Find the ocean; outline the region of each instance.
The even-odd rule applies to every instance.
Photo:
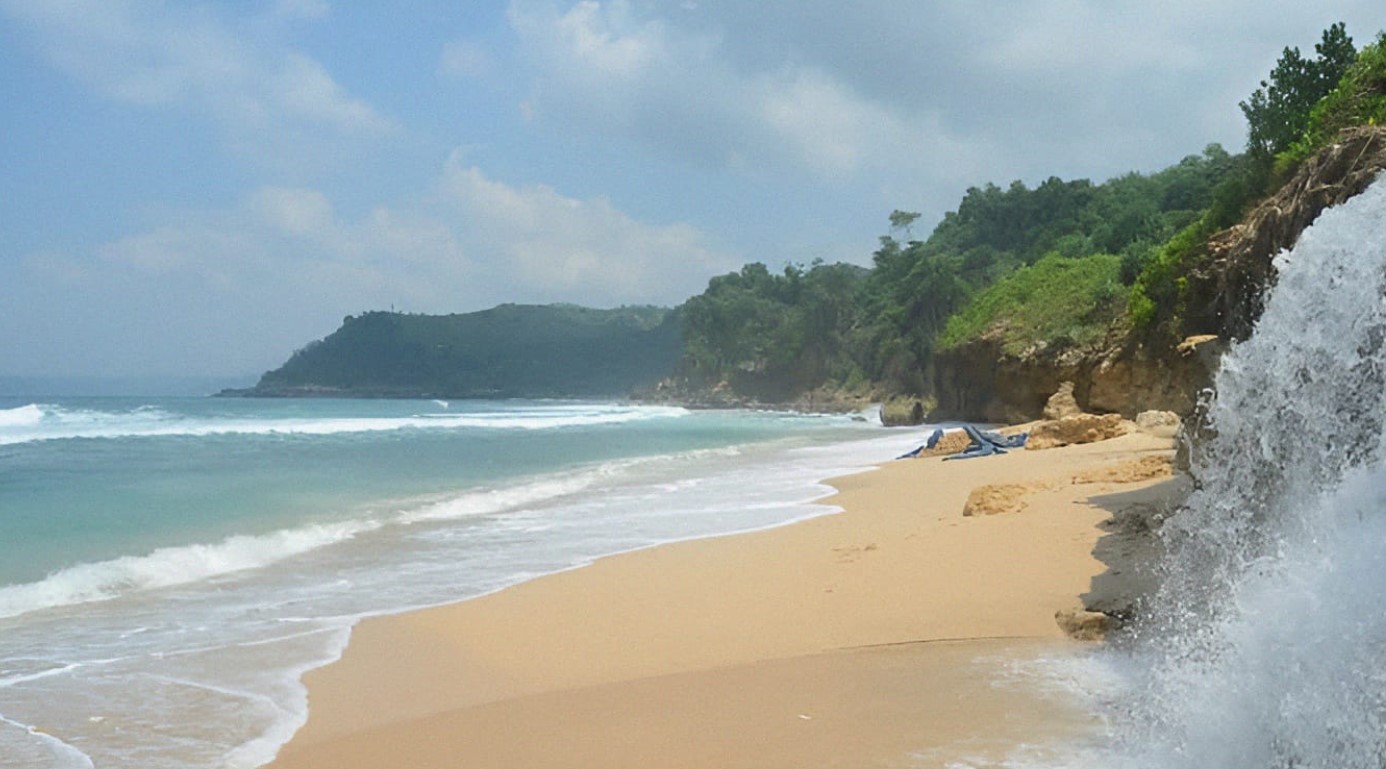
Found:
[[[870,419],[585,402],[216,399],[203,397],[46,397],[41,394],[0,399],[0,768],[247,768],[263,765],[307,718],[302,673],[340,657],[353,624],[363,617],[462,600],[611,554],[665,542],[764,528],[834,511],[815,502],[832,491],[822,481],[887,460],[918,443],[920,431],[886,431]]]

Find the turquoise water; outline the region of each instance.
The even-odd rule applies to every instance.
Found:
[[[820,480],[885,460],[917,442],[917,433],[886,431],[862,419],[745,412],[691,412],[679,408],[598,403],[0,397],[0,761],[0,767],[252,767],[264,762],[307,716],[299,675],[338,656],[353,623],[364,616],[457,600],[613,553],[661,542],[771,526],[828,511],[812,502],[828,492]]]

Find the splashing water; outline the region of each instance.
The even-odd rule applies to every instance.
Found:
[[[1220,767],[1378,769],[1386,766],[1386,469],[1382,418],[1386,411],[1386,183],[1378,183],[1357,198],[1324,213],[1293,250],[1277,257],[1279,277],[1252,337],[1227,352],[1207,407],[1209,438],[1191,458],[1198,488],[1162,532],[1169,549],[1163,584],[1124,664],[1133,681],[1116,709],[1117,754],[1100,760],[1106,766],[1216,769]]]

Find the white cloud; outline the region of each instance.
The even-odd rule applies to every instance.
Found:
[[[561,122],[574,118],[598,132],[617,134],[705,164],[753,169],[805,171],[828,178],[894,168],[926,146],[958,147],[958,138],[941,133],[942,124],[926,110],[911,110],[863,96],[830,71],[802,59],[787,59],[762,67],[738,69],[720,33],[676,28],[674,21],[636,10],[627,0],[583,0],[562,11],[549,4],[517,0],[511,4],[510,20],[536,67],[534,93],[529,102],[536,115]]]
[[[460,162],[460,154],[445,165],[427,192],[412,199],[347,217],[321,189],[262,186],[228,208],[183,211],[150,228],[79,253],[37,253],[22,259],[7,285],[0,280],[0,299],[14,327],[0,338],[19,357],[43,361],[50,371],[230,372],[264,370],[307,341],[329,332],[344,314],[391,307],[413,312],[445,313],[477,310],[503,302],[573,302],[601,306],[642,303],[676,303],[701,290],[712,275],[735,268],[741,261],[715,252],[698,230],[686,224],[649,224],[635,219],[602,198],[576,199],[545,185],[511,186]]]
[[[1331,10],[1290,1],[1217,3],[1109,4],[1072,0],[978,4],[955,0],[921,3],[916,0],[761,0],[751,3],[699,3],[692,7],[642,0],[510,0],[510,20],[532,67],[528,104],[536,122],[584,128],[592,137],[634,140],[661,155],[715,170],[734,168],[785,181],[806,170],[805,184],[866,183],[954,202],[967,185],[1020,178],[1034,182],[1050,175],[1101,179],[1135,169],[1155,170],[1218,140],[1234,151],[1243,141],[1245,125],[1236,103],[1247,96],[1286,44],[1310,49],[1320,30],[1342,17],[1361,44],[1385,21],[1377,3],[1347,0]],[[886,205],[916,205],[909,196]]]
[[[266,157],[293,155],[293,147],[309,146],[325,138],[372,137],[391,131],[395,124],[364,101],[350,96],[316,60],[278,44],[264,43],[203,7],[168,5],[140,0],[69,0],[41,3],[0,0],[0,8],[32,28],[46,56],[63,70],[114,100],[144,106],[170,106],[189,109],[221,126],[235,148]],[[298,0],[277,5],[279,12],[313,19],[327,12],[326,3]]]
[[[457,40],[445,44],[439,61],[438,70],[440,75],[453,78],[474,78],[483,76],[492,72],[496,65],[491,53],[482,43],[471,40]]]
[[[319,19],[323,18],[329,14],[331,10],[327,0],[276,0],[274,9],[276,14],[286,18]]]
[[[477,251],[494,255],[490,279],[534,301],[581,301],[604,305],[631,303],[676,303],[701,290],[712,275],[735,268],[741,261],[716,252],[697,229],[686,224],[652,225],[635,220],[602,198],[582,200],[568,197],[545,185],[514,187],[488,178],[479,168],[452,161],[446,169],[442,186],[445,201],[462,217],[469,240],[475,243]]]

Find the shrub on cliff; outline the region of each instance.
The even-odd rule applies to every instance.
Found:
[[[1002,352],[1014,355],[1038,347],[1059,348],[1090,344],[1102,340],[1113,320],[1124,312],[1127,294],[1119,279],[1121,257],[1103,254],[1074,258],[1051,254],[1032,265],[1017,270],[981,292],[960,312],[950,318],[938,342],[942,349],[954,348],[984,337],[999,340]]]
[[[1386,124],[1386,32],[1382,32],[1374,43],[1363,48],[1345,72],[1335,88],[1313,107],[1302,135],[1277,158],[1277,170],[1286,173],[1316,151],[1334,141],[1341,130],[1355,126]]]

